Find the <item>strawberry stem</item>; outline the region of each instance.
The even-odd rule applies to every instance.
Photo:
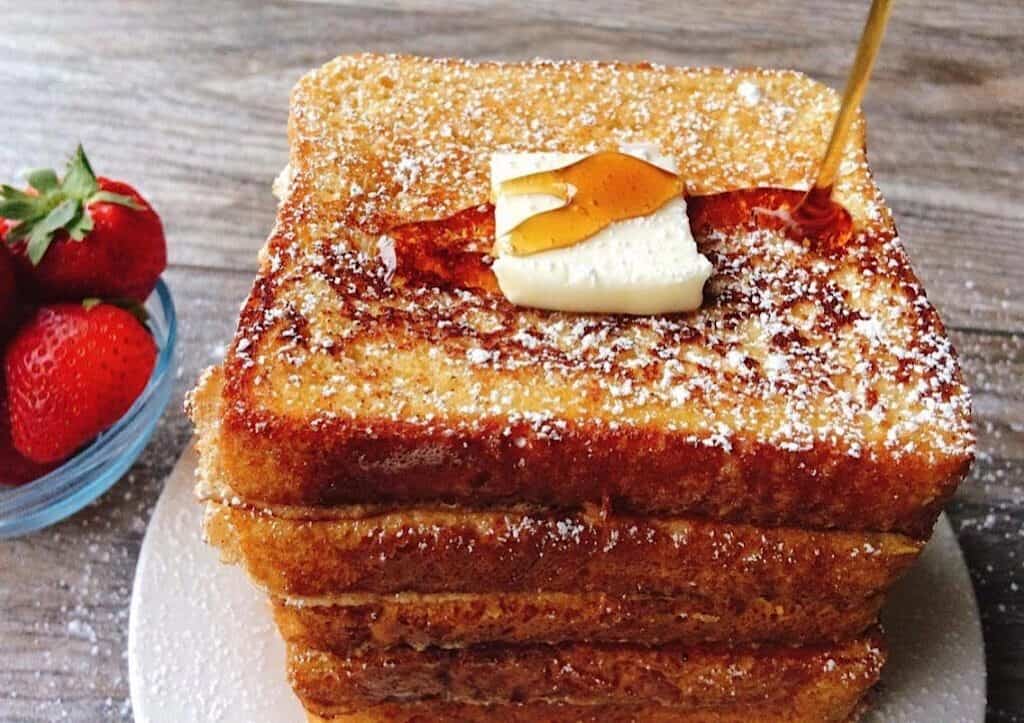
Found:
[[[38,265],[59,232],[66,232],[71,240],[82,241],[93,228],[93,221],[87,207],[92,203],[97,202],[118,204],[139,211],[143,208],[131,197],[102,190],[83,148],[80,144],[69,160],[62,181],[52,169],[35,169],[26,174],[27,183],[38,193],[27,193],[7,185],[0,186],[0,217],[19,222],[8,230],[6,237],[8,243],[12,245],[25,239],[27,254],[33,265]]]

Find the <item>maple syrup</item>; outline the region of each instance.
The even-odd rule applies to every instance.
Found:
[[[395,240],[398,274],[395,284],[409,283],[475,291],[492,296],[501,294],[486,251],[495,234],[493,205],[487,204],[469,208],[439,220],[413,222],[394,227],[387,233]],[[692,232],[701,248],[717,233],[728,234],[743,230],[773,229],[789,235],[798,243],[806,240],[791,220],[791,215],[806,193],[798,190],[767,187],[758,187],[687,197],[687,213]],[[840,206],[836,205],[836,222],[827,235],[828,241],[823,242],[821,236],[814,240],[816,250],[824,254],[842,253],[853,229],[852,217]]]
[[[856,57],[848,78],[840,109],[835,122],[827,149],[820,166],[814,186],[803,198],[791,214],[793,222],[808,240],[836,239],[836,226],[842,222],[842,214],[847,213],[831,197],[849,134],[868,83],[885,31],[891,8],[891,0],[873,0],[860,41]]]
[[[567,203],[563,206],[528,218],[509,232],[512,254],[528,255],[552,249],[568,247],[587,239],[614,222],[651,214],[683,193],[683,183],[679,176],[634,156],[614,151],[602,151],[562,168],[536,173],[506,181],[500,187],[504,195],[543,194],[554,195]]]
[[[723,192],[702,196],[692,196],[687,198],[687,211],[694,236],[700,240],[717,231],[729,233],[737,229],[771,229],[784,233],[794,241],[814,248],[818,252],[826,254],[840,253],[853,234],[854,230],[852,217],[847,210],[824,194],[816,194],[814,200],[801,210],[808,193],[799,190],[770,187],[758,187]],[[799,221],[795,218],[799,214],[808,214]],[[810,212],[817,212],[817,216],[811,217]]]
[[[838,240],[849,224],[849,213],[831,198],[832,186],[821,188],[815,186],[803,196],[791,214],[791,220],[804,238],[821,242]]]

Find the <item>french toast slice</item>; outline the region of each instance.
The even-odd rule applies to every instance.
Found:
[[[318,714],[354,713],[379,704],[424,701],[485,704],[541,703],[583,706],[654,705],[686,711],[719,709],[737,705],[790,706],[796,698],[809,697],[830,701],[843,721],[864,693],[876,683],[885,657],[881,636],[871,632],[864,637],[838,645],[815,647],[764,646],[750,649],[720,649],[700,647],[656,647],[571,644],[556,646],[515,646],[491,645],[455,650],[428,649],[423,652],[405,648],[340,655],[290,646],[288,652],[289,680],[307,709]]]
[[[395,646],[457,648],[494,642],[516,644],[553,644],[584,640],[593,643],[630,643],[638,645],[697,644],[741,645],[751,643],[811,644],[852,639],[876,623],[883,599],[881,595],[844,605],[802,600],[778,602],[764,598],[724,602],[693,594],[668,597],[595,593],[439,593],[431,594],[401,593],[393,595],[351,594],[317,600],[273,598],[274,619],[283,638],[294,645],[343,654],[365,648],[390,648]]]
[[[345,593],[449,593],[548,592],[667,595],[699,594],[710,600],[808,600],[843,603],[862,601],[884,591],[914,561],[924,543],[892,533],[855,533],[762,527],[683,518],[655,519],[610,515],[597,510],[580,512],[411,508],[374,514],[358,508],[350,518],[314,519],[279,517],[265,512],[208,501],[204,527],[208,541],[220,548],[226,561],[241,561],[256,584],[277,596],[323,597]]]
[[[682,514],[774,525],[900,532],[923,538],[973,458],[969,400],[951,344],[913,271],[866,164],[863,121],[857,121],[834,196],[852,216],[852,235],[845,243],[823,247],[792,236],[776,212],[799,201],[796,189],[808,187],[838,104],[834,92],[797,73],[575,63],[500,64],[363,55],[340,57],[302,79],[292,95],[290,173],[284,201],[222,371],[208,377],[191,403],[205,455],[217,449],[223,482],[253,504],[328,506],[372,502],[571,506],[604,502],[633,513]],[[487,166],[492,151],[588,150],[642,140],[655,142],[682,167],[694,236],[715,268],[700,311],[644,317],[556,313],[514,307],[497,291],[488,255],[494,236]]]

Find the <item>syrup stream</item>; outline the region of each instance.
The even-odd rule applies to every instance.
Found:
[[[816,238],[826,231],[835,216],[837,206],[830,201],[849,133],[870,78],[884,35],[891,9],[892,0],[873,0],[860,41],[856,57],[848,78],[840,108],[825,155],[822,160],[814,186],[805,196],[793,213],[794,220],[809,238]]]

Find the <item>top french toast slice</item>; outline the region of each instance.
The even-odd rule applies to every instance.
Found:
[[[309,505],[437,501],[480,506],[515,501],[561,506],[598,502],[631,512],[685,514],[759,523],[925,534],[973,458],[970,403],[951,344],[912,269],[866,163],[863,119],[857,122],[833,196],[849,213],[853,228],[845,242],[823,245],[795,237],[776,211],[799,201],[823,152],[838,100],[832,91],[797,73],[565,62],[508,64],[361,55],[338,58],[301,79],[292,96],[290,173],[274,230],[262,254],[261,268],[223,368],[207,376],[191,402],[203,453],[217,455],[217,479],[251,504]],[[494,235],[487,163],[493,151],[592,151],[632,141],[652,141],[680,163],[694,235],[715,269],[698,312],[643,317],[548,312],[512,306],[497,290],[488,255]]]

